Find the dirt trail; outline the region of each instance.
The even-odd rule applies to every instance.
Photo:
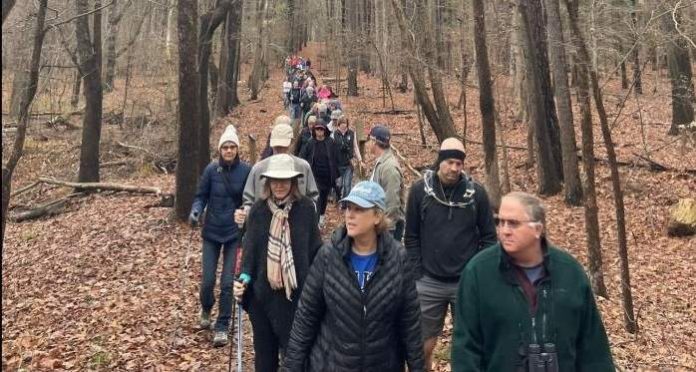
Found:
[[[209,332],[196,330],[201,241],[198,233],[185,225],[170,222],[170,209],[148,207],[155,202],[150,197],[96,194],[72,203],[65,214],[21,224],[9,224],[3,253],[2,294],[2,370],[182,370],[221,371],[227,368],[228,348],[212,349]],[[696,312],[696,282],[693,275],[694,239],[676,239],[664,237],[665,213],[677,198],[696,195],[696,183],[691,176],[672,172],[653,173],[641,168],[623,167],[634,296],[641,333],[633,337],[622,330],[613,204],[606,166],[598,164],[598,191],[606,278],[611,298],[598,300],[618,365],[627,368],[694,368],[696,364]],[[394,94],[397,108],[407,111],[399,115],[372,114],[384,110],[380,79],[360,74],[361,97],[341,97],[351,123],[388,123],[394,132],[394,143],[414,167],[429,166],[435,157],[436,140],[429,128],[425,129],[427,146],[422,147],[411,93]],[[260,152],[274,117],[283,113],[281,98],[282,71],[274,66],[258,101],[248,102],[243,88],[239,89],[243,103],[231,116],[213,124],[211,142],[214,146],[225,125],[234,122],[242,136],[242,154],[248,159],[248,134],[256,135]],[[32,182],[37,171],[45,176],[71,177],[76,161],[75,138],[46,131],[47,142],[31,137],[14,188]],[[696,156],[680,155],[680,147],[667,145],[674,139],[665,137],[668,101],[657,98],[641,104],[646,125],[644,139],[653,151],[654,159],[676,168],[696,168]],[[559,196],[547,198],[549,238],[585,263],[586,259],[582,208],[568,208]],[[620,160],[630,161],[643,145],[638,126],[631,118],[639,108],[629,101],[625,116],[617,122],[614,134]],[[513,120],[514,105],[502,98],[497,102],[508,146],[525,146],[525,130]],[[173,189],[175,177],[145,172],[121,173],[104,171],[107,179]],[[511,182],[515,190],[535,191],[535,173],[523,168],[525,152],[515,150],[510,153]],[[452,110],[455,122],[460,128],[465,114],[469,119],[469,139],[481,139],[476,90],[470,89],[468,111]],[[468,144],[466,168],[476,179],[483,180],[483,155],[480,145]],[[247,370],[254,369],[251,331],[246,321],[244,349]],[[321,44],[312,44],[299,55],[308,56],[318,69]],[[448,343],[438,350],[439,370],[447,371]],[[334,204],[329,206],[327,233],[340,221]],[[607,107],[621,98],[621,91],[612,81]],[[448,85],[450,101],[456,101],[459,92],[456,81]],[[659,97],[669,97],[668,84],[659,85]],[[511,89],[502,77],[497,90]],[[243,67],[241,77],[248,77],[248,66]],[[104,139],[108,139],[115,129],[108,129]],[[413,176],[407,173],[406,185],[413,181]],[[46,154],[47,147],[56,152],[51,157]],[[597,156],[604,157],[600,145]],[[50,188],[39,192],[52,194]]]

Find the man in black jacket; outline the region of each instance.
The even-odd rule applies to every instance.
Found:
[[[468,261],[480,250],[496,243],[496,232],[489,200],[485,189],[462,171],[465,154],[463,145],[458,139],[448,138],[442,143],[434,169],[426,171],[423,178],[412,185],[407,204],[405,244],[414,273],[421,306],[426,369],[430,368],[433,350],[443,327],[448,305],[453,308],[455,300],[460,274]]]
[[[338,158],[338,152],[334,140],[328,136],[328,131],[324,123],[317,123],[313,128],[313,136],[307,144],[302,150],[300,156],[307,161],[310,165],[316,181],[319,192],[318,210],[319,214],[319,226],[323,228],[325,221],[325,213],[328,201],[329,192],[334,186],[339,175],[337,160]]]

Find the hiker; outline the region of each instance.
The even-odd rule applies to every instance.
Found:
[[[378,124],[372,128],[369,134],[369,143],[368,147],[376,159],[370,180],[376,182],[385,190],[387,207],[386,212],[391,222],[390,230],[396,240],[400,242],[403,236],[405,222],[404,219],[404,199],[403,192],[404,188],[403,175],[398,162],[391,150],[390,143],[390,139],[391,135],[389,129],[384,125]]]
[[[301,91],[299,85],[299,83],[296,79],[293,83],[292,88],[288,94],[289,108],[288,112],[291,119],[295,120],[300,118],[301,110],[300,103],[301,95]]]
[[[282,86],[283,96],[283,100],[284,108],[287,109],[289,104],[289,93],[292,88],[292,83],[290,82],[290,78],[289,78],[284,81]]]
[[[323,102],[319,104],[318,111],[318,119],[324,123],[326,126],[331,120],[330,115],[328,111],[328,107],[325,102],[324,104]]]
[[[279,353],[286,350],[295,311],[303,285],[311,264],[322,243],[320,233],[316,223],[305,223],[316,220],[315,204],[298,190],[298,180],[303,174],[294,169],[294,161],[290,155],[281,154],[270,157],[267,169],[262,175],[265,179],[263,198],[257,201],[250,210],[244,242],[244,252],[240,280],[235,283],[234,294],[238,301],[243,303],[252,324],[255,356],[255,371],[278,371]]]
[[[319,108],[320,104],[318,102],[314,102],[316,103],[313,103],[309,111],[304,115],[302,123],[302,128],[306,127],[308,123],[308,119],[310,116],[314,116],[318,117],[319,115]]]
[[[588,279],[582,266],[568,253],[551,245],[546,236],[545,208],[537,197],[523,192],[512,192],[503,197],[496,221],[499,243],[475,256],[463,270],[456,301],[451,356],[453,371],[615,371],[607,337]],[[539,350],[543,353],[555,353],[555,369],[548,361],[539,363],[537,359],[548,360],[546,355],[538,355]],[[530,365],[541,369],[529,369]]]
[[[317,94],[320,100],[325,100],[330,98],[335,95],[332,90],[330,86],[323,84],[318,91]]]
[[[493,216],[487,193],[483,187],[463,172],[463,164],[466,156],[463,144],[457,138],[448,138],[442,142],[433,170],[424,171],[423,178],[414,183],[410,190],[406,211],[405,244],[416,280],[422,315],[425,363],[427,369],[431,368],[432,354],[443,328],[448,306],[453,313],[460,273],[469,260],[481,250],[496,243],[496,234]]]
[[[325,221],[325,213],[328,201],[329,193],[336,183],[339,174],[337,161],[338,157],[338,152],[334,140],[330,137],[327,129],[324,123],[319,122],[314,125],[312,133],[313,136],[302,150],[300,156],[310,164],[313,175],[314,174],[319,192],[318,210],[319,216],[319,226],[323,228]]]
[[[264,184],[261,176],[266,170],[269,164],[270,157],[254,164],[244,187],[243,200],[244,207],[250,207],[257,201],[263,198]],[[290,119],[286,116],[282,115],[276,118],[276,123],[271,132],[270,141],[270,145],[274,154],[289,154],[289,148],[293,138],[293,130],[289,123]],[[319,192],[310,166],[306,161],[301,158],[290,155],[294,161],[294,169],[304,175],[298,179],[298,189],[302,195],[309,197],[316,203],[318,199]],[[236,212],[242,220],[246,217],[244,210]]]
[[[329,133],[333,133],[336,130],[337,126],[336,122],[343,114],[341,110],[333,110],[335,111],[331,111],[330,118],[331,119],[327,125],[327,127],[329,131]]]
[[[353,161],[357,160],[358,164],[362,164],[362,160],[355,132],[349,128],[347,116],[341,115],[337,120],[337,129],[331,135],[336,144],[338,151],[338,158],[337,162],[339,174],[339,189],[337,193],[339,199],[349,194],[352,186],[353,171],[354,171]]]
[[[317,97],[312,86],[308,86],[304,91],[302,95],[300,100],[301,114],[300,119],[303,119],[307,113],[311,110],[313,106],[317,101]]]
[[[312,115],[313,116],[309,116],[307,126],[303,127],[299,135],[298,140],[296,144],[295,151],[295,155],[300,156],[311,140],[313,136],[313,132],[314,128],[317,122],[317,117]]]
[[[414,281],[408,270],[406,253],[388,231],[384,190],[374,182],[364,181],[357,184],[343,201],[345,224],[335,231],[330,242],[323,246],[315,259],[305,283],[291,333],[284,365],[284,371],[361,371],[402,372],[406,363],[411,372],[424,372],[420,314]]]
[[[215,303],[214,292],[218,259],[222,255],[223,267],[220,276],[220,295],[218,303],[218,316],[214,326],[213,346],[224,346],[228,341],[228,330],[232,307],[232,286],[236,252],[239,236],[238,227],[232,217],[234,213],[242,204],[243,186],[250,172],[250,166],[239,159],[239,141],[235,126],[228,125],[221,136],[218,143],[219,159],[210,163],[203,171],[189,217],[189,221],[193,226],[197,225],[204,210],[207,212],[202,232],[203,243],[201,264],[202,271],[199,298],[201,305],[199,324],[201,329],[209,329],[211,325],[211,311]]]

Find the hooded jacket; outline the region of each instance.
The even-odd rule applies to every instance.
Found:
[[[212,161],[205,169],[200,179],[192,210],[200,215],[207,206],[205,222],[202,231],[202,237],[207,240],[219,243],[225,243],[236,239],[238,234],[238,227],[234,220],[234,211],[242,206],[242,195],[246,181],[251,169],[249,165],[240,161],[238,157],[229,165],[221,161]]]
[[[495,225],[488,197],[485,188],[464,173],[457,184],[448,188],[443,187],[436,172],[429,170],[424,172],[424,177],[413,184],[409,193],[406,218],[405,245],[417,280],[424,274],[441,281],[450,282],[457,282],[464,266],[476,253],[497,242]]]
[[[401,246],[387,232],[378,236],[378,262],[373,274],[362,293],[350,262],[351,240],[347,235],[345,227],[341,227],[334,233],[330,243],[323,246],[315,259],[305,283],[293,326],[284,363],[285,371],[350,372],[402,372],[406,362],[411,372],[424,371],[423,346],[420,319],[420,310],[414,281],[407,271],[406,255]]]
[[[524,365],[526,346],[532,343],[555,343],[559,370],[565,372],[584,371],[601,372],[615,371],[607,337],[588,279],[581,265],[571,255],[544,243],[544,268],[546,275],[535,284],[537,291],[537,310],[533,313],[517,279],[512,261],[499,244],[485,250],[472,259],[463,271],[457,295],[455,322],[452,343],[452,372],[474,371],[526,371]]]

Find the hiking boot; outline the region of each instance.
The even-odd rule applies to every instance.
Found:
[[[228,336],[227,332],[223,331],[215,331],[213,341],[213,346],[218,347],[226,345],[228,342]]]
[[[212,323],[211,322],[211,316],[210,311],[201,311],[199,322],[199,325],[200,329],[210,329]]]

